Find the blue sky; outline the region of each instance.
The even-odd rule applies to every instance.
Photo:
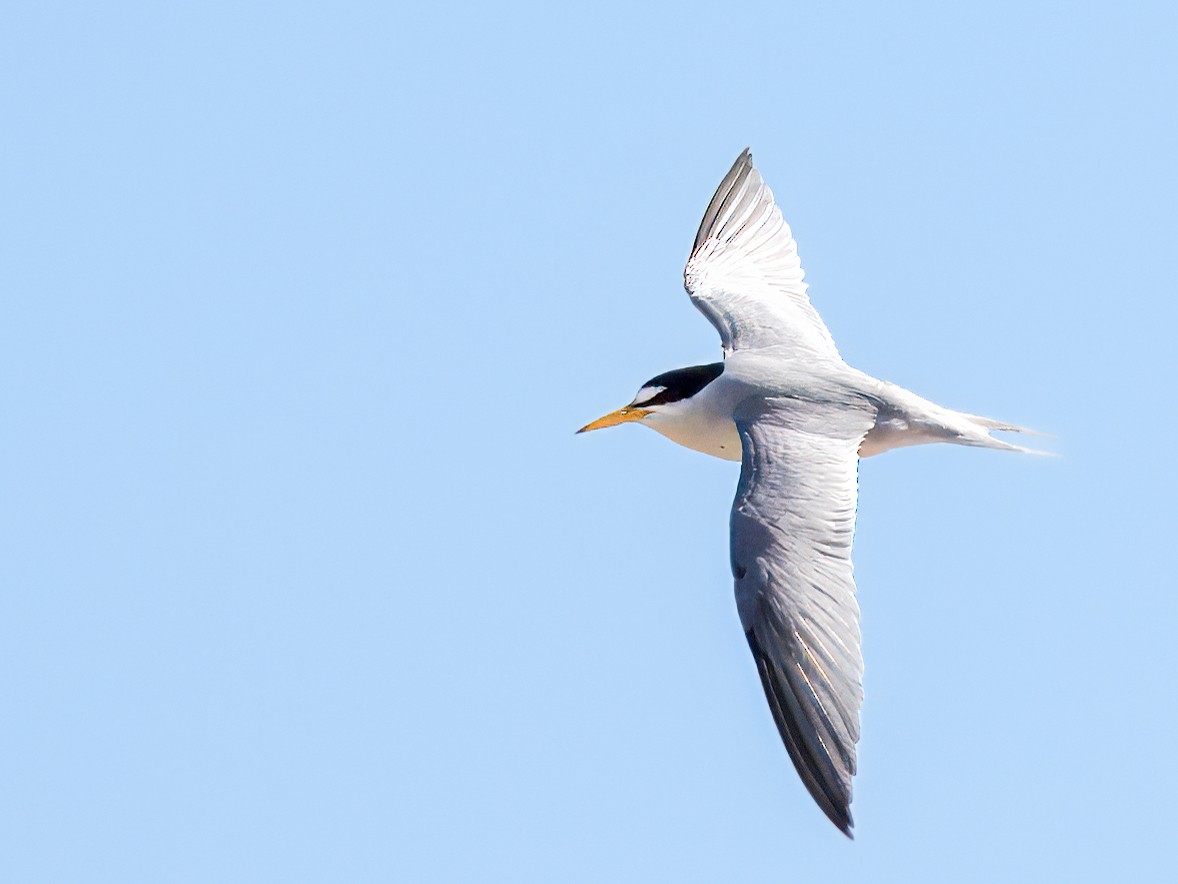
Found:
[[[1154,879],[1170,866],[1178,723],[1172,535],[1174,392],[1177,17],[1168,4],[775,4],[707,5],[296,5],[8,4],[0,17],[0,382],[3,386],[0,594],[0,878],[13,881],[974,881]],[[852,844],[811,803],[779,744],[736,615],[727,560],[727,514],[738,470],[631,427],[577,438],[575,428],[627,400],[649,376],[718,357],[716,334],[683,295],[680,272],[702,211],[719,179],[748,144],[797,235],[813,298],[849,362],[946,404],[1053,432],[1056,460],[947,448],[904,450],[863,464],[856,556],[867,670]]]

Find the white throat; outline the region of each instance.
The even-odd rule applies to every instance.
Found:
[[[640,422],[680,445],[715,457],[739,462],[742,458],[742,447],[740,437],[732,417],[732,406],[724,395],[717,395],[718,382],[714,382],[693,397],[659,406]]]

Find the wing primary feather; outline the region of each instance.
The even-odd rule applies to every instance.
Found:
[[[770,190],[753,164],[750,150],[746,148],[723,178],[706,209],[684,272],[684,284],[693,302],[718,330],[725,352],[782,345],[818,358],[839,358],[832,338],[809,300],[797,246]]]
[[[809,793],[831,822],[847,837],[853,839],[853,821],[850,810],[850,796],[848,791],[840,788],[828,777],[819,776],[821,771],[830,769],[830,761],[812,750],[801,729],[803,719],[791,689],[783,683],[782,674],[759,643],[752,629],[745,634],[754,657],[765,694],[780,735],[790,758]]]
[[[711,230],[718,216],[723,212],[736,189],[737,182],[742,175],[747,176],[749,170],[753,168],[750,148],[746,147],[723,179],[707,208],[697,232],[693,247],[693,253],[698,249]]]

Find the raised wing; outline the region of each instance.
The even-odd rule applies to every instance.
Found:
[[[746,149],[723,179],[705,213],[684,273],[685,286],[693,301],[719,331],[725,352],[785,344],[799,352],[839,357],[831,335],[809,301],[795,242],[768,188],[753,165],[750,152]]]
[[[850,557],[855,521],[858,447],[874,420],[874,409],[867,403],[820,404],[792,399],[752,400],[737,409],[736,421],[743,443],[742,473],[731,515],[731,555],[739,613],[774,719],[788,752],[807,789],[832,822],[849,837],[853,823],[849,809],[862,698],[859,617]]]

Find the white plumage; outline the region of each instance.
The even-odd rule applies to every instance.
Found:
[[[637,420],[684,446],[743,464],[731,518],[731,556],[739,614],[778,730],[807,789],[834,824],[850,836],[851,780],[855,772],[863,669],[851,551],[855,523],[857,458],[912,444],[943,442],[1018,451],[1028,450],[991,437],[991,430],[1025,431],[1001,422],[943,408],[904,389],[852,369],[841,358],[827,328],[811,304],[793,235],[746,149],[722,181],[706,211],[683,275],[690,298],[719,331],[726,360],[721,364],[673,371],[647,382],[631,404],[585,427],[584,431]]]

